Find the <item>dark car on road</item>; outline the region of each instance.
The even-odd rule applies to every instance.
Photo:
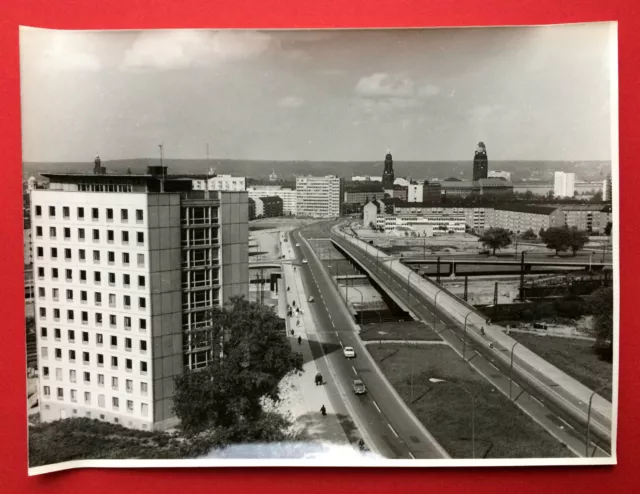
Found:
[[[364,384],[361,380],[357,379],[353,381],[353,389],[355,394],[358,395],[362,394],[366,394],[367,390]]]

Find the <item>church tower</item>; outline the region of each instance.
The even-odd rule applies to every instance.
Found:
[[[477,181],[484,178],[488,178],[488,160],[486,148],[485,144],[483,142],[479,142],[475,152],[473,164],[473,181]]]
[[[393,185],[395,179],[393,167],[393,160],[392,155],[389,149],[385,158],[384,169],[382,177],[382,181],[383,189],[386,190],[393,189]]]

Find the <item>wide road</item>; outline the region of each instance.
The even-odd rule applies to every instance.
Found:
[[[322,348],[314,347],[314,358],[320,359],[323,351],[333,372],[340,381],[339,386],[343,390],[342,396],[355,415],[354,421],[365,429],[366,435],[374,444],[373,449],[390,459],[442,459],[448,456],[410,411],[381,374],[354,330],[354,324],[344,306],[332,281],[299,232],[295,231],[290,236],[295,249],[296,257],[301,260],[306,259],[309,263],[299,265],[305,290],[315,300],[310,305],[315,322]],[[356,396],[351,389],[355,378],[361,379],[367,387],[368,394]],[[348,361],[342,352],[345,346],[352,346],[356,352],[356,358]]]
[[[453,348],[467,359],[471,365],[495,386],[509,395],[510,377],[498,368],[502,361],[496,353],[496,348],[474,346],[463,343],[464,336],[459,324],[438,308],[434,310],[433,304],[417,291],[411,290],[407,294],[407,282],[394,274],[390,276],[386,269],[376,269],[376,261],[348,243],[343,241],[339,245],[345,246],[352,256],[361,262],[364,267],[369,269],[373,276],[378,277],[378,283],[392,289],[396,297],[404,301],[414,314],[430,326]],[[579,455],[586,456],[585,447],[585,431],[574,424],[569,423],[559,415],[553,404],[544,402],[520,387],[514,382],[512,388],[512,397],[532,418]],[[607,457],[610,445],[590,443],[589,456]],[[559,389],[555,389],[569,405],[583,410],[585,405]],[[594,412],[591,419],[603,423],[607,420]],[[515,365],[526,368],[527,364],[521,361],[515,356],[514,361]],[[530,368],[526,371],[536,375],[535,370]],[[545,380],[544,376],[537,376],[543,384]],[[592,433],[591,440],[595,439]],[[554,385],[550,381],[549,386]]]

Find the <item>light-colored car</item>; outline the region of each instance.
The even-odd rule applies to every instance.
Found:
[[[353,381],[353,388],[354,392],[356,395],[365,394],[367,393],[366,387],[362,381],[358,379],[357,379]]]
[[[355,358],[356,356],[356,354],[354,348],[352,347],[346,346],[348,347],[344,347],[343,353],[344,353],[345,358]]]
[[[302,262],[303,264],[307,264],[309,262],[305,259],[303,259]]]
[[[295,244],[296,247],[300,247],[300,244],[298,243]]]

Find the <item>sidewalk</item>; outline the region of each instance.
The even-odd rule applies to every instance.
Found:
[[[292,420],[296,431],[304,431],[307,440],[348,446],[350,442],[333,408],[325,387],[315,385],[314,378],[318,371],[318,367],[312,355],[309,340],[318,341],[317,333],[300,278],[289,261],[295,259],[290,242],[281,242],[281,251],[285,256],[282,266],[284,285],[283,296],[280,305],[284,310],[284,315],[287,320],[287,335],[294,351],[302,353],[305,362],[302,373],[287,376],[280,384],[282,401],[276,406],[280,412],[288,414]],[[294,302],[304,313],[300,316],[286,317],[286,305]],[[322,416],[320,409],[324,404],[328,416]],[[297,344],[298,335],[302,337],[302,345]],[[300,320],[300,326],[296,326],[296,320]],[[291,329],[295,331],[291,337]],[[329,377],[324,375],[325,380]]]

